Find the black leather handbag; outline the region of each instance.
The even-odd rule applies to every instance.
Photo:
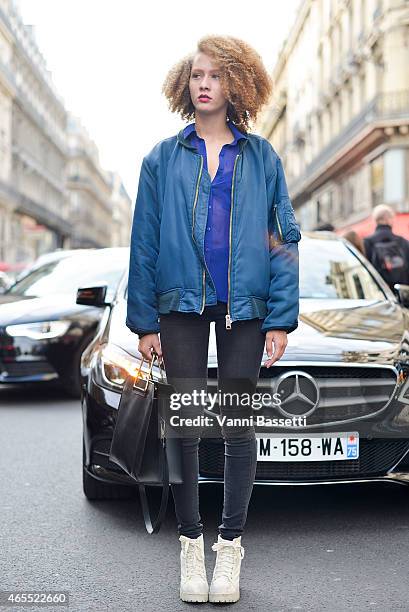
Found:
[[[162,368],[158,358],[162,381],[152,379],[153,362],[158,356],[154,351],[147,374],[142,368],[145,358],[141,362],[137,374],[128,376],[123,387],[110,449],[109,459],[118,465],[138,483],[141,502],[146,529],[150,534],[158,532],[166,513],[169,493],[169,484],[183,484],[181,438],[173,437],[166,438],[166,412],[169,407],[170,395],[175,392],[174,387],[165,381]],[[158,514],[152,522],[145,485],[162,486],[162,494]]]

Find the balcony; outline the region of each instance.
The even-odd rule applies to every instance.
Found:
[[[384,123],[388,125],[395,123],[399,125],[403,122],[409,122],[409,90],[381,93],[376,96],[359,112],[341,132],[328,143],[306,168],[302,175],[288,184],[293,199],[312,188],[312,182],[316,183],[321,175],[342,156],[353,147],[353,143],[362,133],[362,139],[368,135],[368,131],[374,131],[382,127]]]
[[[32,217],[39,223],[51,229],[64,236],[70,236],[72,232],[72,226],[70,222],[62,217],[59,211],[53,210],[41,203],[36,201],[21,193],[13,186],[0,180],[0,196],[13,203],[13,210],[18,213],[27,215]]]
[[[376,118],[401,119],[409,120],[409,91],[405,90],[401,91],[384,93],[379,95],[375,98],[374,110]]]

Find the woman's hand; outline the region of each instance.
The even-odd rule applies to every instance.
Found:
[[[158,333],[151,333],[143,336],[139,341],[138,349],[142,356],[150,362],[152,358],[152,349],[157,353],[159,361],[163,360],[162,359],[162,353],[161,346]]]
[[[284,330],[271,330],[266,333],[266,341],[265,341],[267,356],[268,354],[269,359],[265,361],[264,366],[269,367],[276,361],[280,359],[284,353],[286,347],[288,342],[287,337],[287,332]],[[274,354],[272,351],[272,345],[274,342]]]

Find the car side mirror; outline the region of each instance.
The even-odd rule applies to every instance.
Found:
[[[409,307],[409,285],[399,283],[395,283],[393,287],[393,291],[397,294],[398,300],[401,305],[405,307]]]
[[[110,303],[105,301],[108,287],[105,284],[100,286],[92,287],[84,287],[78,288],[77,292],[76,303],[81,305],[100,306],[106,306]]]

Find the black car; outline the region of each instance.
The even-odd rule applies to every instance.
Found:
[[[288,345],[282,358],[270,368],[261,367],[257,391],[279,394],[280,403],[266,399],[256,410],[265,422],[256,425],[258,452],[256,484],[312,484],[372,481],[409,482],[409,310],[409,287],[400,285],[391,290],[364,256],[350,243],[331,232],[304,232],[300,244],[300,312],[298,329],[288,335]],[[110,312],[93,341],[84,352],[81,363],[83,424],[83,470],[85,495],[91,499],[133,496],[133,481],[108,458],[122,386],[127,375],[138,369],[141,359],[137,349],[138,337],[125,326],[127,290],[125,275],[112,302]],[[221,434],[212,437],[204,436],[200,442],[200,482],[222,482],[224,467],[224,443]],[[208,366],[208,392],[217,392],[217,357],[214,327],[211,327]],[[217,405],[206,413],[215,419]],[[155,362],[153,376],[160,376]]]
[[[94,336],[108,305],[77,305],[76,300],[78,287],[103,283],[107,288],[107,299],[109,303],[116,291],[127,264],[128,248],[104,248],[60,251],[44,256],[28,270],[4,293],[0,295],[0,384],[55,381],[72,397],[80,397],[80,379],[79,375],[81,354]]]

